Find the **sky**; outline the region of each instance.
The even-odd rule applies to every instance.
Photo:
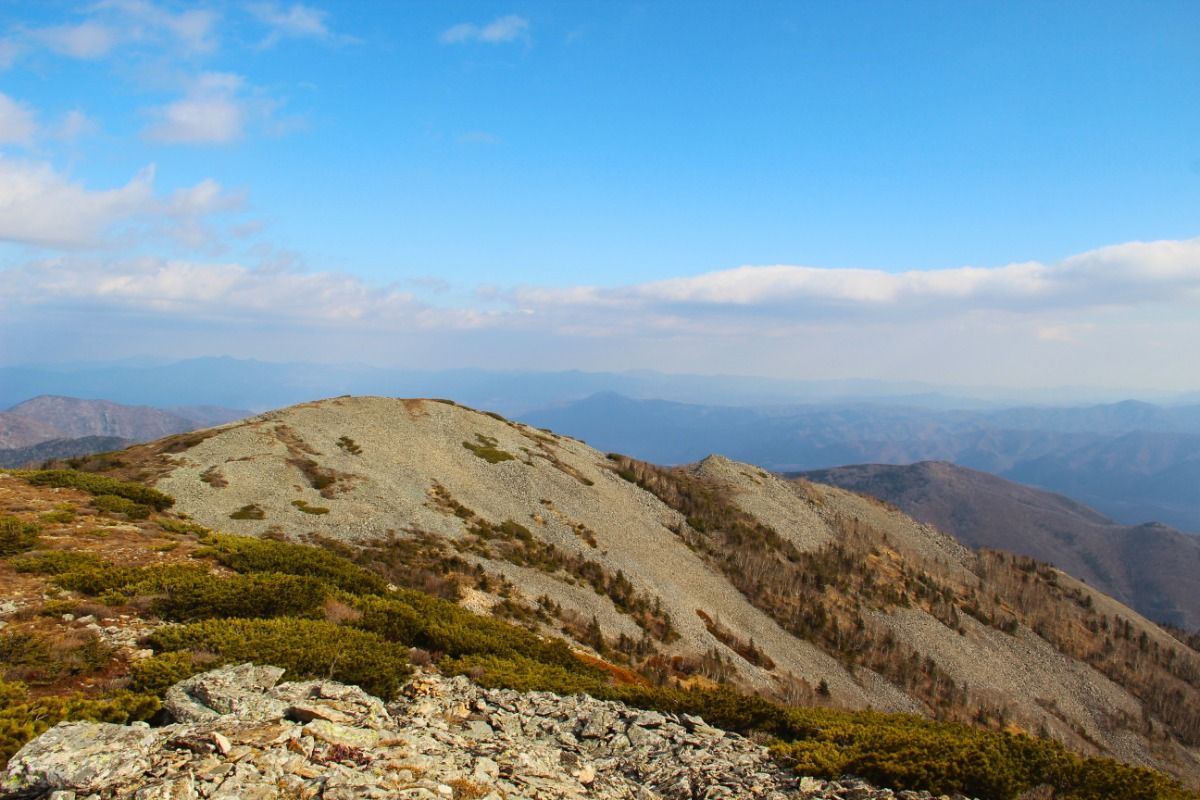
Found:
[[[1200,10],[1195,2],[619,2],[174,3],[148,0],[0,2],[0,364],[221,356],[434,368],[655,370],[803,378],[868,378],[1014,387],[1070,385],[1184,391],[1200,390]]]

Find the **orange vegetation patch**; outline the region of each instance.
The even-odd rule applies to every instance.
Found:
[[[407,413],[412,417],[425,417],[429,415],[425,405],[425,401],[420,399],[402,399],[401,401]]]
[[[635,672],[582,652],[574,652],[575,657],[586,664],[600,669],[609,674],[617,684],[650,686],[650,682],[644,677]]]

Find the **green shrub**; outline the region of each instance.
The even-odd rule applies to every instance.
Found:
[[[1132,800],[1166,800],[1190,795],[1163,774],[1104,758],[1082,758],[1055,741],[1034,738],[1026,735],[988,731],[958,724],[934,722],[920,717],[863,712],[838,712],[807,709],[791,711],[791,716],[807,730],[808,737],[773,748],[779,758],[802,773],[828,777],[849,773],[895,789],[927,790],[939,795],[959,793],[986,798],[1010,798],[1043,784],[1054,787],[1056,799],[1097,800],[1120,797]]]
[[[306,576],[323,580],[344,591],[358,595],[387,593],[387,582],[379,576],[339,556],[316,547],[228,534],[217,534],[203,540],[208,546],[198,554],[216,558],[219,562],[238,572],[264,572]]]
[[[18,631],[0,634],[0,665],[4,665],[0,676],[9,679],[18,678],[27,682],[42,684],[52,683],[62,677],[93,673],[107,666],[113,655],[113,649],[105,644],[94,634],[87,632],[80,638],[52,639],[42,634],[29,631]]]
[[[472,452],[481,459],[493,464],[515,459],[511,453],[498,448],[498,442],[495,438],[476,433],[477,442],[463,441],[462,446]]]
[[[318,677],[359,685],[366,691],[386,699],[395,696],[402,679],[411,672],[408,662],[408,649],[374,634],[323,621],[288,618],[261,620],[210,620],[185,626],[162,628],[152,633],[148,640],[156,650],[167,651],[187,650],[210,653],[226,663],[247,662],[275,665],[286,669],[289,680]]]
[[[18,682],[11,682],[0,680],[0,712],[6,711],[9,707],[23,701],[27,693],[26,687],[22,684]]]
[[[74,506],[69,503],[65,503],[58,506],[55,510],[40,514],[39,518],[42,522],[54,524],[67,524],[74,521],[76,517],[76,512]]]
[[[158,525],[163,531],[176,534],[188,534],[203,535],[211,533],[210,529],[202,525],[188,521],[166,518],[161,518],[156,521]]]
[[[174,505],[174,498],[157,490],[142,484],[118,480],[107,476],[72,470],[26,470],[13,473],[36,485],[77,489],[93,495],[111,495],[123,498],[158,511],[163,511]]]
[[[274,573],[226,576],[213,575],[201,565],[181,563],[136,567],[121,566],[82,554],[48,553],[38,558],[26,559],[18,566],[53,575],[54,582],[62,588],[100,597],[114,605],[124,604],[130,596],[157,595],[150,607],[154,613],[166,619],[184,622],[210,618],[317,617],[330,590],[326,583],[314,577]]]
[[[265,512],[262,508],[255,504],[250,504],[242,507],[229,514],[229,518],[237,520],[261,520],[265,518]]]
[[[202,657],[185,650],[161,654],[135,662],[130,669],[129,689],[135,692],[152,694],[160,697],[169,688],[177,683],[214,666],[214,659]]]
[[[48,575],[58,575],[106,563],[96,555],[90,553],[73,551],[57,550],[43,552],[13,560],[10,565],[18,572]]]
[[[137,581],[141,574],[139,568],[118,566],[106,561],[99,562],[54,575],[54,583],[67,590],[76,591],[93,596],[98,596],[117,591]]]
[[[323,515],[329,513],[330,508],[308,505],[306,501],[299,499],[291,502],[291,505],[295,507],[301,512],[313,515]]]
[[[555,665],[569,670],[588,671],[562,640],[544,640],[527,630],[499,620],[474,614],[452,603],[413,590],[399,590],[387,598],[374,597],[355,599],[353,604],[363,615],[353,626],[381,635],[388,640],[454,657],[466,655],[489,654],[526,657],[542,663]]]
[[[482,685],[495,688],[508,688],[520,691],[548,691],[565,695],[585,693],[604,700],[609,688],[600,674],[592,674],[555,664],[548,664],[522,656],[501,656],[493,654],[484,654],[442,659],[438,667],[447,674],[469,675]]]
[[[159,700],[151,695],[128,692],[117,692],[105,698],[90,698],[79,694],[63,697],[54,696],[26,699],[23,686],[0,683],[0,769],[6,766],[10,758],[26,743],[60,722],[67,720],[81,720],[122,724],[149,719],[159,710]]]
[[[208,573],[202,566],[191,564],[163,564],[146,567],[120,566],[89,553],[67,551],[48,551],[14,561],[13,566],[19,571],[52,576],[55,584],[62,588],[94,596],[110,593],[135,594],[151,594],[164,592],[179,584],[191,583],[204,578]]]
[[[37,546],[39,528],[37,524],[23,521],[13,516],[0,516],[0,557],[6,557],[30,550]]]
[[[94,497],[93,504],[99,512],[111,514],[122,514],[133,520],[139,520],[148,518],[152,509],[148,506],[141,504],[120,496],[108,494],[101,494]]]
[[[77,610],[80,604],[78,600],[60,600],[52,599],[44,602],[42,606],[38,611],[38,615],[53,618],[60,618],[63,614],[73,613]]]
[[[52,660],[49,642],[44,636],[26,631],[17,631],[10,633],[0,633],[0,661],[6,668],[21,667],[39,667],[49,664]]]
[[[214,618],[317,617],[329,592],[325,583],[310,577],[269,573],[221,577],[204,572],[163,586],[164,595],[155,599],[151,606],[153,612],[165,619],[185,622]]]

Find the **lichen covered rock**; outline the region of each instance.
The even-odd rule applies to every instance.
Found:
[[[465,678],[423,674],[408,682],[400,699],[388,705],[357,688],[323,680],[277,684],[283,670],[246,664],[203,673],[171,687],[165,705],[176,721],[158,728],[90,723],[62,723],[28,744],[10,762],[3,785],[9,796],[66,800],[132,798],[139,800],[247,800],[283,797],[340,800],[376,798],[517,800],[521,798],[600,798],[604,800],[718,800],[722,798],[855,798],[920,797],[919,793],[892,793],[857,782],[835,783],[801,778],[779,767],[759,744],[708,725],[698,717],[645,711],[587,697],[479,688]]]

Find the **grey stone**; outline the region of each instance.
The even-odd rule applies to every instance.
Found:
[[[168,708],[178,722],[159,729],[78,723],[61,725],[28,744],[10,763],[1,787],[64,800],[255,800],[281,796],[343,800],[398,798],[449,799],[461,788],[490,800],[548,798],[607,800],[787,800],[794,798],[858,800],[929,800],[927,793],[893,793],[856,780],[824,781],[795,775],[773,762],[765,748],[745,738],[711,727],[698,717],[642,711],[584,696],[567,697],[478,687],[467,680],[420,673],[403,688],[402,697],[388,706],[360,689],[324,680],[277,684],[283,670],[241,664],[196,676],[168,690]]]
[[[266,694],[266,690],[273,688],[285,671],[276,667],[243,664],[235,667],[228,667],[192,677],[168,689],[163,702],[164,709],[178,722],[208,722],[227,714],[236,714],[240,719],[258,721],[281,719],[287,710],[287,704]]]
[[[157,746],[160,735],[155,731],[106,723],[68,722],[61,723],[27,744],[10,760],[2,784],[4,791],[67,790],[90,792],[121,785],[142,775],[150,766],[150,752]]]

